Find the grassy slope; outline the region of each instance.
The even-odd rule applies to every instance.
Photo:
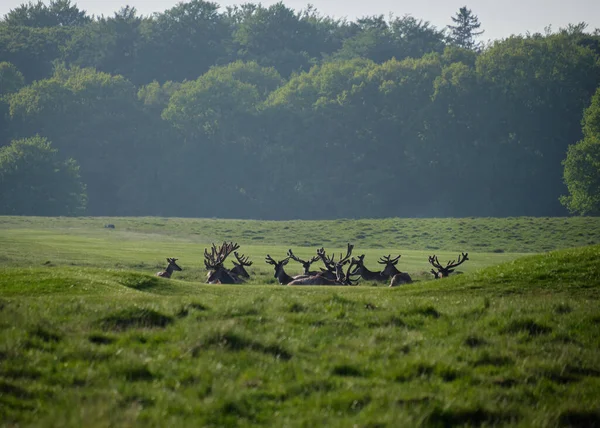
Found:
[[[142,240],[182,241],[201,244],[226,240],[235,240],[244,245],[279,245],[297,247],[343,247],[350,241],[358,247],[374,249],[431,250],[494,252],[542,252],[562,248],[600,244],[600,218],[586,217],[558,218],[531,218],[527,217],[511,218],[405,219],[307,221],[268,221],[165,218],[64,218],[0,217],[0,235],[8,230],[21,229],[58,231],[63,234],[84,234],[88,237],[102,238],[113,231],[122,232],[122,237],[138,242]],[[103,230],[102,226],[108,223],[116,224],[116,230]]]
[[[164,280],[143,273],[153,266],[143,264],[158,251],[178,250],[200,262],[201,242],[176,234],[165,242],[148,231],[96,231],[85,226],[63,233],[65,219],[58,219],[59,233],[37,219],[10,219],[11,223],[33,221],[25,227],[13,223],[0,232],[0,371],[0,420],[7,424],[70,426],[142,425],[147,426],[254,425],[287,426],[443,426],[454,425],[591,426],[600,424],[600,387],[599,326],[600,246],[572,249],[518,259],[499,266],[480,267],[516,257],[511,254],[481,254],[463,266],[467,274],[439,281],[424,281],[395,289],[384,287],[275,287],[271,285],[213,286],[179,280]],[[267,250],[285,251],[285,243],[271,237],[264,247],[243,246],[257,258]],[[415,257],[414,269],[420,269],[425,252],[407,252]],[[257,261],[258,278],[267,278],[268,267]],[[371,249],[371,257],[397,251]],[[450,241],[441,240],[439,246],[452,251]],[[568,236],[594,232],[595,224],[583,231]],[[76,219],[98,223],[102,219]]]

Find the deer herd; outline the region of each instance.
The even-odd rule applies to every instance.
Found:
[[[382,271],[371,271],[364,264],[364,254],[352,258],[353,245],[348,243],[346,254],[340,253],[338,258],[334,255],[328,256],[323,248],[316,249],[316,255],[306,260],[297,257],[290,248],[286,257],[280,260],[273,259],[268,253],[264,261],[274,267],[274,276],[281,285],[335,285],[339,286],[356,285],[361,278],[366,281],[389,282],[390,287],[411,283],[412,279],[408,273],[399,271],[396,266],[400,260],[400,255],[394,258],[390,255],[382,257],[377,262],[382,265]],[[245,268],[253,264],[248,257],[238,253],[239,245],[233,242],[225,242],[218,247],[213,243],[210,251],[205,248],[204,253],[204,264],[208,272],[206,282],[210,284],[237,284],[245,282],[250,276]],[[457,260],[448,261],[445,267],[441,265],[436,255],[429,256],[428,261],[436,269],[430,269],[436,280],[447,276],[454,271],[456,267],[468,260],[468,253],[462,253]],[[164,271],[159,272],[155,275],[165,278],[170,278],[173,272],[183,270],[177,264],[175,258],[167,258],[168,264]],[[285,267],[290,259],[302,265],[303,270],[301,274],[292,276],[285,272]],[[233,261],[234,267],[230,269],[225,267],[224,262],[232,253],[237,261]],[[320,261],[324,264],[318,270],[311,270],[311,265]]]

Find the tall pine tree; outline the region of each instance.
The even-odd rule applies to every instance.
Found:
[[[480,43],[475,42],[475,37],[484,33],[484,30],[478,31],[481,25],[477,16],[473,14],[471,10],[465,6],[460,8],[456,15],[451,18],[455,25],[448,25],[447,27],[450,31],[450,41],[455,45],[467,49],[476,50],[482,47]]]

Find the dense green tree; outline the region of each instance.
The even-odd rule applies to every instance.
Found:
[[[345,40],[343,46],[336,54],[336,58],[349,59],[358,57],[370,59],[379,63],[384,62],[393,58],[400,60],[407,58],[419,58],[426,54],[433,52],[441,53],[444,49],[445,45],[443,32],[438,30],[428,22],[407,15],[401,18],[396,18],[387,23],[382,16],[368,17],[359,20],[360,31],[355,35]]]
[[[563,163],[564,167],[564,178],[569,194],[560,198],[562,204],[566,206],[570,212],[585,215],[600,215],[600,139],[596,139],[589,137],[576,144],[569,147],[566,158]]]
[[[139,57],[139,52],[144,43],[141,33],[141,25],[147,19],[138,15],[135,8],[127,6],[116,12],[110,17],[101,17],[81,30],[75,32],[72,38],[67,41],[61,52],[61,59],[70,64],[85,67],[92,67],[98,70],[115,75],[123,75],[135,84],[146,83],[147,75],[144,65]]]
[[[72,159],[62,159],[46,138],[35,136],[30,138],[13,141],[9,146],[0,148],[0,215],[44,215],[48,216],[71,215],[79,215],[85,213],[86,201],[85,186],[82,182],[79,173],[79,167],[76,161]]]
[[[91,18],[87,15],[85,11],[80,10],[75,4],[71,4],[71,0],[51,0],[47,6],[43,1],[39,0],[35,3],[31,1],[24,3],[8,12],[4,18],[4,22],[11,26],[42,27],[69,26],[82,26],[91,22]]]
[[[458,12],[451,19],[455,25],[448,25],[447,27],[450,31],[449,39],[456,46],[467,49],[480,49],[480,44],[475,41],[476,37],[484,33],[484,30],[478,31],[481,26],[478,17],[470,10],[465,6],[460,8]]]
[[[8,62],[0,62],[0,147],[8,142],[8,136],[10,131],[9,120],[9,109],[7,95],[18,91],[25,85],[25,81],[21,72],[12,64]]]
[[[46,78],[52,76],[54,65],[54,61],[60,57],[62,48],[78,30],[71,27],[58,27],[40,28],[20,26],[11,26],[0,22],[0,61],[6,61],[15,65],[23,74],[27,82]]]
[[[247,7],[241,11],[242,17],[237,19],[234,35],[234,41],[238,47],[238,56],[247,61],[254,61],[262,66],[275,67],[282,76],[289,76],[294,72],[306,71],[325,53],[331,53],[337,46],[335,37],[329,37],[330,31],[335,24],[330,21],[323,20],[310,10],[305,13],[297,13],[280,2],[268,7],[261,6]]]
[[[576,144],[569,147],[566,158],[563,162],[565,183],[568,189],[569,195],[561,197],[561,203],[567,207],[571,212],[586,215],[600,215],[600,86],[592,98],[591,105],[584,111],[583,127],[584,139]]]
[[[0,62],[0,97],[12,93],[16,92],[24,86],[25,82],[23,74],[12,64],[8,62]]]
[[[231,56],[231,28],[225,16],[218,12],[218,4],[201,0],[191,0],[187,2],[182,2],[160,14],[156,14],[150,19],[144,21],[140,28],[142,39],[138,46],[137,53],[141,67],[136,75],[136,82],[149,83],[155,80],[161,83],[172,81],[194,80],[203,74],[212,66],[227,61]]]
[[[161,154],[155,147],[165,143],[161,141],[147,140],[145,132],[153,130],[141,109],[134,86],[121,76],[112,76],[89,69],[59,67],[51,79],[37,81],[9,97],[10,111],[14,130],[20,136],[30,136],[37,133],[48,137],[63,156],[76,158],[81,166],[81,175],[87,186],[89,200],[88,211],[95,215],[109,215],[118,212],[129,212],[136,209],[134,201],[151,192],[151,188],[143,187],[131,190],[132,194],[119,193],[122,183],[131,182],[134,172],[138,173],[137,180],[153,172],[153,167],[160,159]],[[132,166],[131,158],[140,160]]]
[[[580,117],[583,110],[600,82],[600,66],[597,55],[591,50],[578,44],[576,37],[566,34],[558,33],[543,37],[539,35],[512,37],[496,43],[478,58],[477,67],[487,102],[480,105],[479,133],[486,136],[484,144],[500,144],[504,148],[495,158],[495,164],[500,167],[495,179],[494,193],[496,200],[504,207],[503,215],[513,215],[518,212],[533,216],[538,212],[544,212],[550,215],[563,215],[564,211],[555,196],[564,192],[562,173],[560,166],[569,145],[581,139]]]

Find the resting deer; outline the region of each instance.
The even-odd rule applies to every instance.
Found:
[[[274,276],[278,281],[281,285],[286,285],[298,278],[303,277],[307,277],[304,275],[292,277],[285,272],[284,267],[288,262],[290,257],[286,257],[286,258],[280,261],[274,260],[268,253],[265,259],[266,263],[273,265],[275,270]]]
[[[339,261],[335,261],[335,256],[330,257],[326,256],[324,248],[318,249],[317,254],[324,264],[326,269],[325,270],[321,269],[322,273],[320,274],[331,280],[337,280],[336,266],[339,262],[342,266],[349,262],[352,252],[354,246],[352,244],[348,243],[346,256],[342,256],[341,252]]]
[[[369,281],[387,281],[388,276],[384,276],[381,272],[377,272],[371,271],[364,265],[364,260],[365,254],[358,256],[358,258],[352,258],[352,263],[357,266],[356,271],[364,280]]]
[[[386,265],[381,274],[383,276],[387,279],[391,278],[390,287],[392,287],[412,282],[412,279],[408,273],[402,272],[397,269],[396,266],[401,256],[399,254],[396,258],[392,259],[390,255],[383,257],[381,257],[378,263]]]
[[[445,267],[441,266],[436,255],[429,256],[429,263],[438,270],[431,269],[431,273],[434,275],[435,279],[439,279],[444,277],[448,277],[450,273],[454,272],[454,268],[455,268],[463,263],[468,260],[468,253],[462,253],[458,258],[458,262],[455,260],[449,261]]]
[[[233,252],[237,260],[237,264],[234,260],[234,268],[230,272],[240,277],[246,278],[250,278],[250,276],[246,270],[245,266],[249,267],[254,263],[248,260],[250,259],[244,255],[240,256],[238,252]]]
[[[159,272],[155,275],[157,276],[165,278],[170,278],[172,275],[173,271],[182,271],[182,268],[175,263],[179,259],[173,258],[167,258],[168,264],[164,271]]]
[[[296,279],[288,284],[289,286],[302,285],[325,285],[336,286],[355,285],[357,281],[352,279],[352,276],[358,275],[356,272],[356,267],[353,272],[352,269],[355,264],[351,263],[348,268],[346,274],[344,274],[343,267],[347,261],[345,262],[336,262],[335,267],[336,279],[334,280],[326,277],[326,272],[323,272],[316,275]]]
[[[306,261],[299,258],[294,255],[291,249],[289,249],[288,252],[288,256],[293,260],[302,264],[303,268],[303,275],[315,275],[318,273],[315,271],[310,271],[310,266],[321,258],[318,255],[314,256],[310,259]]]
[[[207,283],[212,284],[218,283],[225,284],[236,284],[244,281],[237,275],[231,271],[225,268],[223,264],[226,258],[233,252],[239,248],[239,244],[231,242],[231,243],[224,242],[218,249],[213,242],[210,254],[205,247],[204,256],[204,262],[205,266],[209,271],[207,275]]]

